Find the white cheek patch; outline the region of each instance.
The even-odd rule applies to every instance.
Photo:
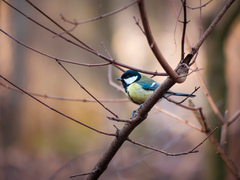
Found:
[[[131,84],[137,80],[138,76],[132,76],[134,77],[130,77],[126,79],[123,80],[127,83],[125,84]]]

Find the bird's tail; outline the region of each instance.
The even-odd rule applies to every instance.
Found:
[[[169,91],[166,92],[164,96],[166,97],[173,96],[171,95],[176,96],[181,96],[190,97],[194,97],[197,95],[191,94],[178,92],[174,92],[169,90]]]

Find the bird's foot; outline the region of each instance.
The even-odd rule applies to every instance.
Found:
[[[141,109],[142,105],[143,104],[141,104],[138,109],[134,110],[132,113],[132,115],[130,119],[134,119],[132,118],[136,115],[137,111],[139,111]]]

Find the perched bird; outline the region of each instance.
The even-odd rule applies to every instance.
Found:
[[[134,103],[139,104],[139,105],[143,104],[148,97],[152,95],[152,93],[161,85],[149,77],[148,77],[139,73],[139,72],[132,70],[128,70],[126,71],[125,71],[121,77],[122,78],[117,78],[117,80],[121,81],[123,86],[124,87],[126,96]],[[195,97],[195,95],[191,94],[176,92],[174,92],[170,90],[168,90],[164,95],[165,99],[166,98],[172,95],[179,96]]]

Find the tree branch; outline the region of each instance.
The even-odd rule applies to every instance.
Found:
[[[146,37],[148,41],[148,43],[153,53],[158,61],[169,76],[173,79],[178,82],[182,82],[177,78],[179,78],[178,74],[174,71],[168,63],[167,61],[162,54],[156,43],[151,31],[150,26],[148,20],[147,14],[145,8],[144,0],[140,0],[138,4],[139,10],[141,17],[145,33]]]
[[[221,11],[219,13],[201,37],[196,45],[192,48],[191,52],[187,55],[183,61],[183,63],[185,63],[189,64],[193,56],[196,54],[203,43],[210,34],[221,19],[226,12],[230,7],[235,0],[228,0],[225,4]]]

